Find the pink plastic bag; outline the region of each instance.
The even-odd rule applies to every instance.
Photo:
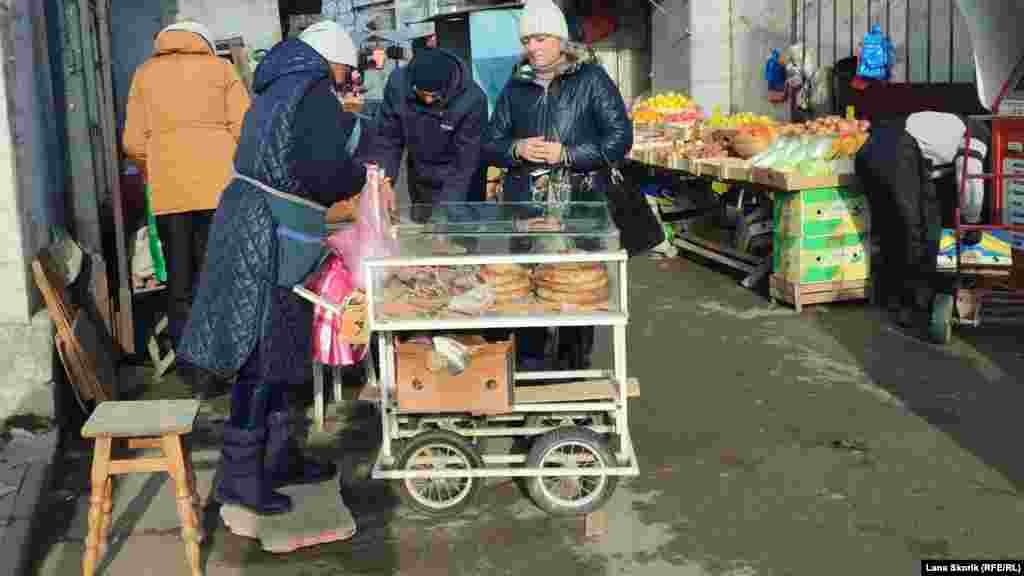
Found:
[[[315,306],[312,330],[313,360],[318,363],[330,366],[350,366],[362,360],[366,355],[367,347],[345,344],[338,339],[342,329],[342,316],[331,312],[322,306]],[[327,302],[341,308],[347,298],[355,289],[352,282],[352,276],[340,257],[334,254],[329,254],[319,269],[307,283],[306,288]]]
[[[371,258],[394,256],[398,255],[398,242],[391,230],[390,221],[390,208],[394,204],[393,193],[389,185],[385,185],[383,173],[378,166],[370,164],[367,168],[367,181],[362,193],[356,221],[352,227],[335,233],[328,238],[327,245],[336,253],[341,255],[356,288],[366,289],[363,264],[366,259]]]

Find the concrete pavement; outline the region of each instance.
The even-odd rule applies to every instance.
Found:
[[[637,259],[631,266],[630,374],[640,378],[642,395],[631,403],[631,429],[640,457],[641,475],[622,484],[608,506],[608,532],[600,539],[585,541],[580,521],[549,518],[532,505],[513,482],[495,482],[463,516],[445,521],[421,519],[402,508],[388,485],[367,479],[379,435],[377,422],[360,410],[342,410],[334,419],[331,433],[312,437],[318,453],[336,458],[342,466],[342,493],[360,525],[355,539],[277,557],[260,550],[258,543],[224,532],[212,507],[206,513],[211,535],[204,548],[208,575],[264,576],[359,574],[433,575],[580,573],[703,576],[917,574],[921,557],[1024,558],[1018,527],[1024,519],[1024,503],[1017,494],[1024,483],[1024,468],[1015,441],[1024,426],[1018,417],[1024,361],[1016,327],[963,329],[952,345],[941,349],[906,337],[884,324],[881,312],[861,304],[812,307],[799,316],[737,286],[733,278],[687,260],[662,263]],[[172,497],[166,479],[127,478],[118,484],[114,514],[115,541],[104,574],[185,574],[185,566]],[[37,573],[49,576],[80,574],[86,494],[47,511],[51,540],[44,548]],[[206,413],[196,458],[202,494],[212,482],[218,410]],[[65,485],[81,486],[84,459],[61,475]]]

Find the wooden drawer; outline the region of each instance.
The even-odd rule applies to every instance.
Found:
[[[397,344],[397,379],[395,393],[400,411],[407,413],[449,413],[502,414],[511,412],[512,399],[511,395],[515,353],[513,340],[489,343],[479,339],[459,339],[474,349],[465,372],[455,376],[433,358],[434,353],[431,345],[412,342],[405,342]]]

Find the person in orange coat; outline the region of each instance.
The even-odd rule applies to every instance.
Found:
[[[135,71],[128,97],[123,142],[125,154],[144,174],[150,188],[152,209],[155,215],[167,265],[167,304],[168,332],[173,344],[177,344],[191,310],[195,285],[202,267],[210,224],[222,191],[231,180],[234,156],[244,118],[250,102],[247,88],[230,62],[217,56],[213,37],[206,27],[196,21],[184,20],[166,27],[155,37],[154,54]],[[226,384],[217,382],[211,375],[181,374],[198,397],[216,396],[227,391]]]

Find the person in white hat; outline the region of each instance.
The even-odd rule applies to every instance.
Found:
[[[314,271],[323,255],[324,221],[328,206],[359,194],[366,182],[366,168],[357,158],[356,118],[341,107],[336,88],[344,83],[356,61],[355,47],[347,33],[334,22],[322,22],[308,28],[300,37],[281,42],[268,52],[254,72],[252,104],[246,116],[234,161],[234,177],[223,193],[210,232],[209,251],[192,312],[176,351],[179,361],[219,374],[238,375],[232,387],[230,420],[223,429],[222,479],[214,493],[215,500],[265,515],[285,513],[294,506],[289,497],[274,490],[282,485],[331,481],[338,470],[332,463],[317,463],[304,458],[289,426],[288,387],[302,384],[311,353],[312,308],[291,291]]]
[[[299,39],[313,48],[329,63],[333,72],[337,88],[343,89],[351,77],[352,70],[358,70],[358,57],[355,45],[350,35],[339,25],[335,21],[325,20],[309,26],[300,34]]]
[[[214,36],[203,24],[183,18],[160,31],[155,37],[153,54],[134,73],[126,105],[123,146],[126,155],[141,171],[149,188],[151,208],[155,216],[167,265],[167,309],[169,345],[173,347],[180,337],[193,303],[194,291],[203,263],[211,220],[222,191],[231,178],[231,164],[250,99],[245,85],[230,62],[216,56]],[[193,395],[202,398],[227,393],[227,384],[179,365],[177,372]]]
[[[488,165],[508,169],[502,185],[505,202],[527,202],[557,200],[608,202],[610,192],[628,197],[610,197],[613,216],[628,215],[628,221],[616,220],[624,247],[632,254],[650,250],[665,238],[640,192],[611,186],[611,167],[623,161],[632,146],[633,130],[620,91],[589,49],[571,41],[565,15],[551,0],[529,0],[520,18],[520,37],[526,54],[498,97],[484,140],[483,155]],[[526,329],[517,338],[518,365],[527,371],[552,368],[574,370],[587,368],[593,343],[593,329],[560,329],[558,358],[545,358],[546,330]],[[562,184],[555,187],[543,182]]]

